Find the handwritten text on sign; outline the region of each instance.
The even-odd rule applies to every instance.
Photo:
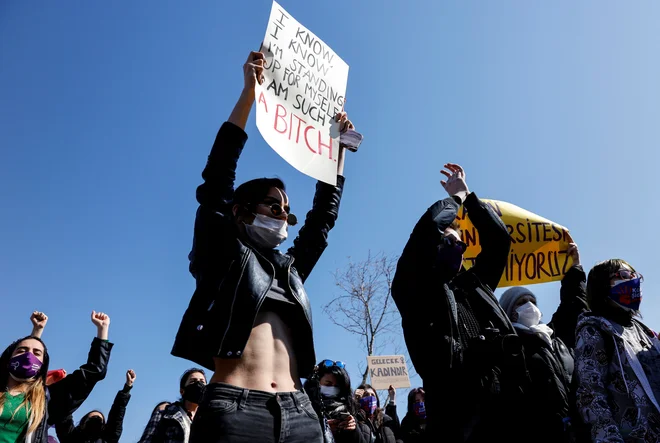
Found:
[[[260,132],[268,144],[283,158],[298,170],[318,180],[336,185],[337,159],[339,151],[339,125],[334,120],[335,115],[343,109],[349,66],[322,41],[298,22],[277,3],[273,2],[270,18],[262,47],[266,60],[264,72],[265,81],[255,88],[257,103],[256,123]]]
[[[396,388],[406,388],[411,387],[405,357],[401,355],[395,356],[367,356],[371,385],[376,389],[388,389],[390,385]]]
[[[509,203],[493,200],[481,199],[487,203],[506,225],[511,238],[511,248],[504,273],[498,287],[525,285],[561,280],[572,264],[572,259],[567,255],[568,244],[571,240],[568,230],[564,227]],[[468,269],[473,266],[476,258],[481,250],[477,230],[469,219],[469,215],[463,207],[459,210],[458,217],[463,235],[463,241],[467,243],[468,247],[464,255],[464,266]]]

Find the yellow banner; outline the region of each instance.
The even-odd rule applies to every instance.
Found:
[[[526,285],[556,281],[561,280],[572,264],[572,260],[567,253],[568,246],[571,240],[568,229],[542,217],[509,203],[493,200],[481,199],[488,204],[506,225],[512,241],[511,248],[504,273],[498,287]],[[468,246],[464,256],[464,265],[467,270],[474,265],[474,261],[481,250],[477,230],[469,219],[467,212],[463,207],[459,209],[457,217],[463,232],[462,239]]]

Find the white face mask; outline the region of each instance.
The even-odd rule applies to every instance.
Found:
[[[255,214],[255,218],[252,224],[245,224],[246,233],[250,240],[254,242],[257,246],[265,248],[274,248],[280,245],[287,237],[287,232],[288,224],[286,220],[277,219],[261,214]]]
[[[531,327],[539,325],[540,321],[542,317],[542,313],[535,304],[530,301],[517,308],[516,311],[518,314],[518,318],[517,322],[526,326]]]
[[[334,397],[338,396],[340,392],[340,388],[336,386],[322,386],[324,385],[320,386],[320,391],[323,397]]]

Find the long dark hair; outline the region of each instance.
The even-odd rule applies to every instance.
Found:
[[[365,391],[369,390],[373,391],[376,399],[377,404],[377,408],[373,415],[372,420],[374,424],[377,428],[381,428],[384,418],[385,414],[383,409],[381,408],[380,403],[379,397],[377,391],[369,384],[364,383],[360,385],[357,389],[362,389]],[[361,411],[364,415],[366,419],[366,413],[363,411]]]
[[[34,381],[28,382],[30,385],[25,393],[25,397],[19,408],[24,407],[29,411],[32,422],[28,429],[28,433],[34,432],[43,419],[47,408],[45,388],[49,362],[49,355],[45,343],[39,338],[32,336],[27,336],[15,341],[7,347],[0,357],[0,408],[3,407],[6,399],[5,394],[9,378],[9,363],[15,350],[22,341],[29,339],[33,339],[39,341],[42,345],[44,349],[42,364],[39,375]]]
[[[345,405],[351,415],[355,415],[358,409],[351,386],[351,380],[349,375],[345,368],[341,368],[335,365],[329,367],[320,365],[317,372],[319,381],[325,374],[331,374],[335,377],[337,384],[340,390],[338,399],[337,400]]]
[[[425,398],[425,392],[423,388],[422,387],[418,387],[418,388],[411,389],[408,394],[408,398],[407,413],[413,415],[415,414],[414,409],[414,405],[416,398],[416,394],[422,394]]]

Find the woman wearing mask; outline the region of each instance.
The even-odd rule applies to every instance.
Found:
[[[401,423],[400,434],[399,436],[403,443],[421,443],[426,442],[426,411],[424,402],[425,398],[425,391],[420,387],[411,390],[408,395],[408,404],[407,413]]]
[[[117,393],[106,422],[103,414],[99,411],[95,410],[88,413],[81,419],[78,426],[74,426],[73,418],[71,414],[62,422],[56,425],[56,430],[60,443],[118,443],[123,431],[123,422],[127,405],[130,399],[130,392],[136,377],[134,370],[128,370],[126,374],[126,381],[123,389]]]
[[[535,441],[556,443],[569,442],[573,438],[570,424],[573,411],[573,397],[570,391],[574,368],[574,332],[580,315],[588,310],[586,294],[586,276],[581,266],[577,245],[571,242],[567,253],[573,260],[573,265],[562,279],[560,293],[561,303],[548,324],[541,323],[542,315],[537,306],[536,296],[526,287],[513,287],[504,292],[500,299],[500,305],[510,319],[522,342],[526,362],[530,377],[530,383],[525,392],[527,404],[534,404],[534,408],[526,408],[523,413],[527,416],[520,424],[532,434],[536,434],[536,428],[545,430],[534,437]]]
[[[291,247],[284,251],[277,249],[288,237],[288,227],[297,223],[283,182],[276,178],[256,178],[234,188],[237,164],[247,140],[246,124],[256,98],[255,90],[263,80],[266,58],[262,52],[252,52],[243,67],[244,87],[233,111],[218,133],[202,175],[204,182],[197,189],[198,206],[189,268],[196,281],[196,288],[180,325],[172,351],[173,355],[190,360],[214,371],[191,431],[191,443],[251,442],[290,432],[289,442],[311,443],[323,440],[319,419],[302,387],[301,377],[312,373],[316,360],[314,350],[310,303],[304,285],[328,244],[328,234],[337,221],[344,180],[343,174],[345,147],[323,148],[323,155],[331,155],[337,166],[336,185],[318,182],[312,206]],[[344,112],[335,114],[333,127],[338,134],[354,128]],[[274,103],[266,103],[262,93],[257,104],[275,115]],[[329,146],[329,136],[322,141]]]
[[[350,378],[343,362],[326,359],[318,364],[313,375],[306,381],[304,387],[310,398],[315,410],[321,419],[323,428],[331,431],[332,437],[325,436],[326,443],[332,439],[336,443],[371,443],[368,439],[369,429],[363,424],[358,424],[355,419],[358,409],[352,394]]]
[[[576,352],[577,407],[584,422],[590,430],[590,437],[593,442],[660,442],[660,344],[656,335],[638,319],[642,293],[641,284],[644,278],[629,263],[620,259],[610,259],[597,264],[590,270],[587,282],[587,295],[592,312],[582,316],[578,322]]]
[[[380,406],[378,397],[372,386],[368,384],[361,384],[355,392],[355,397],[359,404],[360,410],[358,414],[358,423],[365,424],[369,430],[370,440],[374,443],[395,443],[397,442],[393,428],[396,424],[395,420],[384,411]]]
[[[206,383],[206,376],[204,370],[197,368],[191,368],[184,372],[180,380],[180,389],[181,399],[173,403],[160,402],[155,408],[139,442],[140,443],[188,443],[190,436],[190,430],[192,422],[195,417]]]
[[[47,391],[45,386],[49,360],[47,348],[40,338],[30,336],[17,340],[7,347],[0,357],[0,443],[46,443],[48,439],[48,427],[63,420],[77,409],[88,396],[97,382],[105,378],[109,357],[113,345],[108,342],[109,317],[103,313],[92,312],[91,318],[93,323],[97,328],[97,337],[93,340],[88,357],[87,363],[63,379],[49,386]]]

